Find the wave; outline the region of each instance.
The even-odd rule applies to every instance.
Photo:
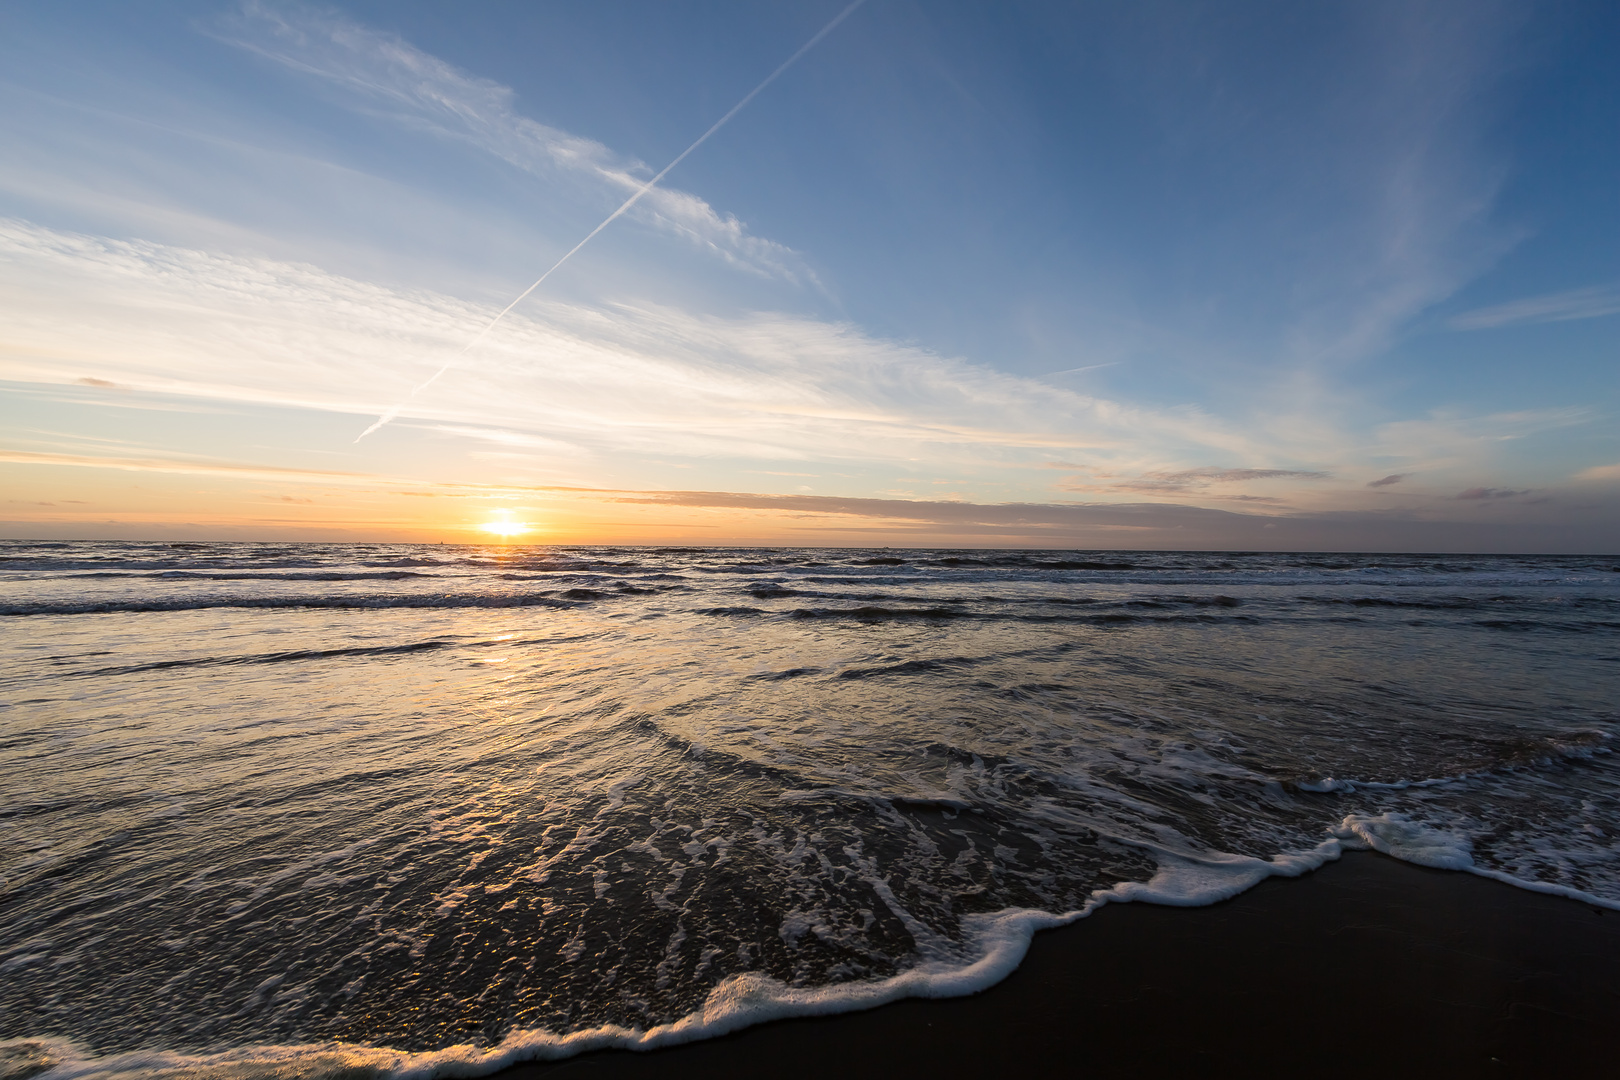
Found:
[[[796,608],[787,613],[791,618],[804,620],[813,619],[853,619],[857,621],[886,621],[912,619],[945,620],[971,617],[977,614],[959,609],[935,606],[924,608],[892,608],[877,606],[863,606],[849,609],[813,608]]]
[[[701,565],[661,566],[629,563],[492,560],[408,560],[411,565],[354,563],[336,565],[300,560],[242,565],[240,560],[139,562],[53,560],[50,564],[19,566],[17,560],[0,560],[0,577],[13,581],[131,579],[206,582],[357,582],[447,578],[467,580],[550,581],[571,574],[594,580],[604,576],[630,576],[639,581],[680,580],[696,575],[709,581],[736,580],[742,591],[762,598],[796,596],[839,598],[837,589],[881,603],[896,591],[920,587],[958,589],[1020,585],[1131,587],[1170,590],[1212,589],[1232,594],[1245,589],[1297,589],[1296,602],[1349,609],[1371,608],[1488,609],[1526,600],[1525,589],[1540,602],[1578,607],[1616,607],[1614,598],[1566,598],[1562,593],[1569,588],[1614,588],[1611,575],[1489,572],[1443,579],[1446,589],[1513,590],[1521,595],[1431,597],[1422,594],[1443,584],[1432,576],[1407,574],[1337,577],[1328,572],[1283,568],[1190,569],[1144,567],[1133,570],[1060,569],[1056,563],[1015,566],[944,567],[919,563],[905,566],[830,566],[809,561],[763,567]],[[1364,595],[1350,596],[1314,592],[1349,585],[1369,589]]]
[[[174,553],[64,557],[52,555],[0,556],[0,572],[21,573],[32,576],[84,572],[114,572],[140,576],[204,576],[215,573],[233,581],[236,574],[274,576],[270,571],[300,571],[351,574],[338,567],[359,566],[367,571],[454,570],[500,571],[518,569],[532,572],[638,570],[642,564],[636,561],[591,559],[556,555],[508,555],[406,556],[382,559],[364,557],[364,553],[350,548],[313,553],[281,550],[256,553],[241,546],[223,545],[207,551]],[[366,577],[365,570],[355,576]]]
[[[857,602],[851,607],[824,605],[773,609],[748,605],[724,605],[689,609],[693,614],[723,618],[785,618],[800,621],[876,623],[960,621],[1109,626],[1196,624],[1258,625],[1296,619],[1284,610],[1261,614],[1247,602],[1229,597],[1165,597],[1112,601],[1083,597],[997,598],[916,598],[917,606],[905,606],[908,598],[889,595],[884,604]],[[19,601],[0,604],[0,617],[167,613],[230,608],[268,610],[307,609],[345,610],[434,609],[578,608],[605,601],[661,592],[673,586],[648,587],[617,583],[607,588],[575,587],[544,592],[243,595],[170,596],[166,597]],[[1463,624],[1489,631],[1512,633],[1611,634],[1620,630],[1620,620],[1535,617],[1473,619]],[[805,599],[807,595],[787,591],[751,594],[760,599]],[[1335,622],[1362,621],[1357,615],[1330,617]],[[807,594],[818,599],[830,599],[837,594]]]
[[[595,593],[591,598],[576,597],[568,599],[536,594],[472,594],[367,595],[227,596],[138,599],[27,602],[0,604],[0,616],[60,615],[176,612],[224,608],[279,609],[309,608],[347,610],[434,608],[505,608],[538,607],[568,609],[580,607],[583,600],[598,598],[606,594]],[[572,593],[593,592],[589,590],[568,590]]]
[[[1523,596],[1497,595],[1488,597],[1457,596],[1418,598],[1372,596],[1341,597],[1299,596],[1298,601],[1329,606],[1346,606],[1360,608],[1377,608],[1474,611],[1500,608],[1506,605],[1523,607],[1526,602]],[[1611,598],[1589,598],[1569,602],[1568,607],[1614,607],[1618,602]]]
[[[1568,633],[1597,633],[1620,630],[1620,622],[1596,621],[1575,622],[1525,619],[1476,620],[1472,625],[1495,630],[1526,632],[1537,631],[1554,631]]]
[[[162,580],[253,581],[317,581],[326,582],[380,580],[391,581],[433,577],[433,575],[415,571],[402,570],[344,571],[307,571],[280,573],[248,572],[226,573],[183,570],[171,570],[149,576]]]
[[[260,570],[231,572],[168,568],[153,570],[120,569],[116,570],[99,569],[75,572],[68,571],[37,575],[35,580],[46,579],[66,580],[137,579],[168,581],[306,581],[332,582],[379,580],[390,581],[417,578],[432,578],[438,575],[414,571],[392,570],[371,571],[295,570],[283,572],[271,572]]]
[[[723,606],[719,607],[695,609],[694,614],[719,617],[756,617],[776,614],[764,609],[746,606]]]
[[[1321,776],[1285,782],[1285,786],[1304,792],[1320,794],[1366,791],[1398,791],[1445,786],[1519,768],[1544,766],[1560,760],[1578,760],[1611,753],[1609,743],[1613,737],[1609,732],[1598,730],[1580,730],[1557,736],[1508,740],[1496,745],[1496,754],[1482,766],[1451,774],[1424,778],[1379,781]]]
[[[192,558],[167,557],[159,559],[126,559],[110,558],[94,559],[10,558],[0,559],[0,572],[25,573],[32,576],[78,572],[115,572],[141,576],[155,572],[222,570],[317,570],[330,564],[328,560],[302,558],[270,563],[243,560],[240,556],[215,560]]]
[[[891,675],[903,675],[935,673],[973,665],[984,662],[980,659],[965,657],[951,657],[948,658],[912,660],[890,665],[865,668],[848,668],[839,672],[837,678],[849,680]]]
[[[1244,605],[1244,600],[1226,595],[1157,595],[1122,601],[1111,601],[1093,597],[1050,596],[1014,597],[992,595],[972,596],[917,597],[893,593],[850,593],[795,588],[772,582],[746,586],[742,591],[756,599],[819,599],[868,604],[891,602],[927,602],[937,605],[995,604],[1004,605],[1096,605],[1131,608],[1161,608],[1178,606],[1235,608]]]
[[[808,621],[828,621],[847,620],[864,623],[971,620],[991,622],[1092,624],[1101,625],[1196,623],[1232,623],[1257,624],[1266,620],[1250,615],[1217,615],[1202,611],[1156,615],[1120,611],[1040,613],[975,610],[962,607],[945,607],[937,605],[916,608],[867,605],[851,608],[818,607],[771,610],[748,606],[729,606],[694,609],[695,614],[719,617],[780,617]],[[1151,604],[1123,605],[1112,606],[1164,607]]]
[[[824,669],[817,667],[810,667],[806,666],[774,671],[758,673],[748,677],[753,679],[767,681],[779,681],[809,675],[821,673]]]
[[[541,643],[533,641],[461,642],[442,640],[430,640],[390,646],[356,647],[312,650],[294,650],[272,653],[217,657],[205,657],[106,667],[67,673],[65,677],[82,678],[121,675],[179,668],[273,664],[354,657],[381,657],[412,654],[449,648],[472,648],[493,646],[511,647]]]
[[[778,615],[801,619],[851,619],[870,622],[912,619],[961,619],[1109,624],[1156,621],[1210,621],[1216,609],[1250,609],[1222,621],[1250,624],[1292,618],[1289,598],[1273,604],[1264,597],[1245,599],[1224,594],[1154,594],[1128,599],[1111,599],[1095,596],[910,596],[899,593],[866,593],[805,589],[769,582],[745,586],[742,591],[756,600],[808,600],[841,601],[854,607],[822,606],[776,609],[747,606],[727,606],[699,609],[703,615],[732,616]],[[1492,630],[1591,633],[1620,629],[1620,622],[1579,617],[1588,612],[1609,614],[1620,602],[1610,598],[1561,599],[1548,603],[1512,596],[1393,599],[1385,597],[1322,597],[1300,596],[1290,600],[1335,608],[1498,614],[1500,618],[1476,619],[1464,624]],[[1084,608],[1085,612],[1037,612],[1041,607]],[[1333,621],[1361,621],[1357,616],[1345,615]]]
[[[949,567],[977,566],[991,568],[1046,570],[1121,571],[1138,569],[1140,564],[1133,562],[1087,560],[1043,560],[1039,559],[946,557],[932,560],[917,560],[918,565],[933,565]]]
[[[1082,560],[1054,559],[1012,554],[998,556],[992,552],[974,556],[954,556],[930,557],[915,554],[907,558],[888,556],[849,560],[849,565],[868,566],[898,566],[907,564],[956,568],[963,567],[1051,570],[1102,570],[1113,571],[1137,569],[1140,564],[1132,561],[1086,559]]]

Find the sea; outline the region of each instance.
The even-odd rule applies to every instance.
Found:
[[[603,1047],[656,1048],[772,1019],[983,990],[1017,966],[1037,929],[1075,921],[1105,903],[1213,904],[1274,875],[1300,875],[1357,848],[1620,909],[1620,557],[989,550],[802,549],[0,541],[0,1077],[465,1077]]]

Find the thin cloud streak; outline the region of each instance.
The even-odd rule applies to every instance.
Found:
[[[1310,243],[1311,259],[1293,266],[1294,280],[1276,283],[1296,296],[1296,317],[1287,333],[1284,355],[1297,364],[1334,366],[1372,356],[1391,346],[1414,320],[1487,270],[1524,238],[1524,232],[1493,221],[1493,211],[1508,171],[1485,137],[1489,115],[1476,105],[1500,78],[1524,14],[1498,1],[1465,5],[1417,4],[1349,8],[1359,13],[1378,60],[1363,86],[1336,102],[1331,123],[1359,126],[1366,137],[1322,148],[1341,175],[1310,177],[1324,191],[1353,176],[1354,185],[1335,206],[1317,206],[1319,242]]]
[[[13,464],[81,467],[124,471],[203,475],[224,475],[233,477],[307,482],[312,480],[373,482],[376,478],[361,473],[293,468],[280,466],[109,455],[95,456],[0,449],[0,461]]]
[[[641,185],[631,196],[494,317],[449,361],[410,393],[407,401],[428,387],[453,367],[509,313],[605,228],[627,212],[649,192],[672,170],[703,144],[866,1],[855,0],[778,67],[658,173]],[[406,404],[402,402],[383,414],[354,440],[356,444],[397,417]]]
[[[1510,498],[1530,494],[1529,490],[1523,490],[1503,489],[1487,487],[1473,487],[1456,494],[1455,499],[1462,501],[1474,501]]]
[[[582,180],[602,194],[629,195],[638,221],[690,241],[735,267],[762,276],[815,285],[814,275],[791,248],[752,234],[735,216],[721,213],[691,192],[659,186],[640,194],[651,171],[643,162],[617,154],[601,143],[542,124],[514,111],[511,89],[468,74],[396,37],[332,14],[299,7],[275,8],[253,1],[243,5],[241,17],[220,26],[220,39],[350,95],[357,110],[375,114],[380,105],[385,115],[404,126],[469,144],[547,182],[561,175]],[[860,4],[854,4],[811,42],[811,46]]]
[[[1607,284],[1533,297],[1472,310],[1453,317],[1448,324],[1454,329],[1466,331],[1492,329],[1505,326],[1590,319],[1620,313],[1620,284]]]
[[[437,395],[418,422],[531,433],[587,453],[746,457],[775,461],[843,460],[902,466],[919,459],[1017,465],[1033,454],[1085,452],[1102,463],[1150,452],[1160,461],[1205,453],[1262,461],[1269,454],[1255,439],[1192,409],[1157,412],[1071,392],[907,346],[867,337],[851,327],[772,313],[725,319],[648,306],[599,309],[550,300],[505,320],[450,391]],[[61,382],[55,355],[72,352],[72,376],[117,381],[140,391],[375,415],[377,398],[399,382],[398,355],[432,356],[488,309],[437,294],[388,289],[296,264],[216,255],[143,242],[104,240],[0,220],[0,281],[6,283],[9,353],[0,369],[21,382]]]
[[[1061,485],[1065,490],[1082,491],[1116,491],[1149,494],[1200,493],[1214,485],[1285,479],[1314,481],[1330,479],[1330,474],[1322,471],[1290,469],[1201,467],[1193,469],[1148,472],[1139,477],[1098,484],[1065,483]],[[1222,496],[1223,498],[1253,501],[1278,502],[1274,498],[1240,494]]]

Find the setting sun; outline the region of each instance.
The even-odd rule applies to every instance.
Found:
[[[478,527],[483,531],[494,534],[504,539],[520,535],[529,531],[529,526],[525,523],[510,521],[505,515],[509,512],[503,511],[498,511],[502,515],[501,519],[484,523]]]

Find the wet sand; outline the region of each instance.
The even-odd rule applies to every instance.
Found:
[[[499,1080],[586,1077],[935,1077],[1069,1074],[1323,1076],[1620,1076],[1620,913],[1519,889],[1473,875],[1420,868],[1372,853],[1353,853],[1301,879],[1273,879],[1228,902],[1200,909],[1111,904],[1077,925],[1038,934],[1022,967],[1002,983],[970,998],[904,1001],[864,1013],[766,1024],[723,1038],[645,1053],[606,1050],[555,1064],[518,1066],[499,1074]]]

